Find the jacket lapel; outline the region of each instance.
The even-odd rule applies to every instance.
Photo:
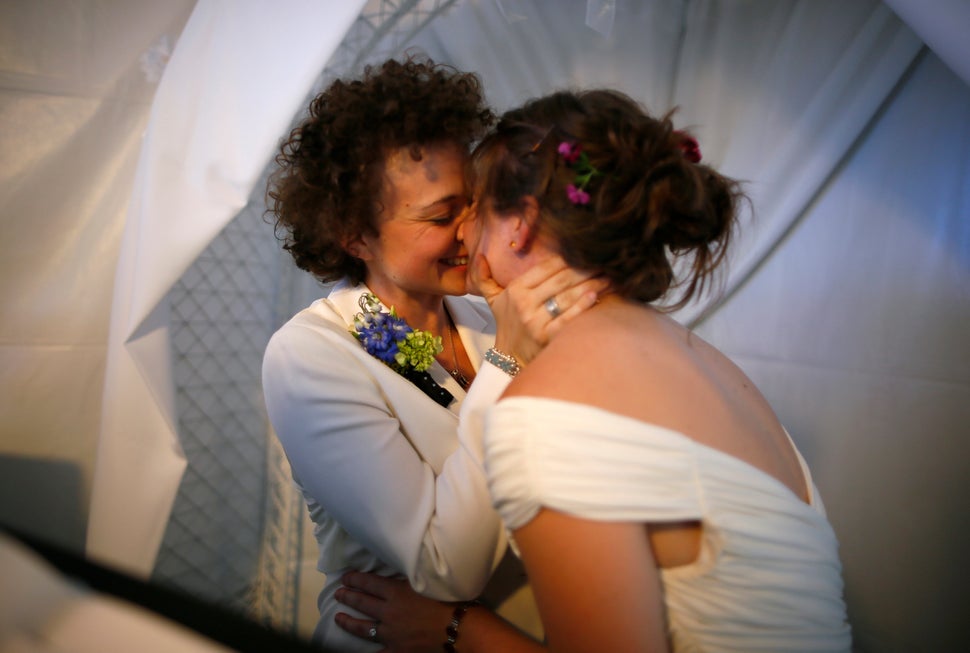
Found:
[[[348,332],[352,327],[354,318],[362,309],[359,303],[360,297],[370,290],[364,285],[351,286],[347,281],[343,280],[335,286],[326,300],[332,309],[336,311],[348,326]],[[416,372],[412,370],[402,375],[436,403],[447,410],[454,400],[454,395],[436,382],[428,372]]]
[[[483,298],[471,296],[462,297],[445,297],[445,303],[451,315],[454,320],[463,344],[475,370],[477,372],[486,350],[493,346],[495,337],[495,323],[487,304]]]
[[[457,327],[461,340],[465,347],[474,368],[477,373],[486,350],[494,344],[495,332],[495,324],[487,304],[484,299],[472,296],[456,297],[447,296],[445,303]],[[358,301],[363,294],[370,291],[365,284],[350,285],[345,279],[335,285],[325,301],[338,313],[350,330],[355,315],[361,311]],[[447,406],[451,402],[445,403],[433,385],[428,385],[429,379],[422,379],[421,383],[415,382],[422,391],[441,405]]]
[[[352,328],[354,316],[361,311],[358,301],[364,292],[369,292],[368,288],[362,284],[354,286],[350,285],[346,280],[340,280],[333,288],[325,300],[341,317],[349,330]]]

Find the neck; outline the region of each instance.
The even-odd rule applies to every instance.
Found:
[[[475,374],[470,367],[470,363],[467,359],[467,354],[459,341],[459,336],[457,328],[448,314],[445,328],[446,332],[444,349],[437,359],[458,383],[463,390],[467,390]],[[450,358],[447,352],[450,344]]]
[[[439,297],[435,306],[431,306],[421,303],[408,303],[404,302],[394,305],[398,314],[414,329],[429,331],[434,335],[446,337],[449,326],[449,317],[442,297]]]
[[[430,331],[433,335],[442,336],[447,336],[448,320],[443,295],[423,294],[419,295],[408,293],[398,288],[389,288],[365,282],[370,290],[374,293],[385,307],[389,309],[393,307],[399,316],[403,318],[413,329]]]

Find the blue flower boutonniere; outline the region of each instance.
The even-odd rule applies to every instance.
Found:
[[[381,311],[382,305],[376,296],[368,292],[362,295],[357,302],[362,311],[354,316],[354,323],[350,331],[368,353],[380,360],[412,382],[439,404],[446,406],[454,399],[452,394],[435,383],[427,371],[435,360],[435,356],[443,350],[442,338],[423,330],[414,330],[398,315],[392,306],[388,312]]]
[[[359,340],[366,351],[388,365],[397,372],[402,373],[412,369],[418,372],[426,371],[433,363],[437,354],[443,350],[442,339],[433,335],[427,331],[414,330],[398,315],[393,307],[387,312],[381,312],[381,302],[371,293],[364,293],[358,301],[361,311],[354,318],[353,335]]]

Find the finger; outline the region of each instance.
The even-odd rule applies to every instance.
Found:
[[[569,321],[597,303],[598,299],[598,293],[594,291],[587,291],[575,299],[568,309],[562,311],[558,316],[550,320],[546,327],[546,335],[551,340]]]
[[[341,578],[341,582],[345,587],[361,591],[379,598],[387,598],[389,594],[394,588],[396,583],[401,582],[396,579],[371,573],[355,571],[351,571],[344,574]]]
[[[569,269],[564,260],[558,256],[553,256],[534,265],[520,275],[514,282],[525,288],[534,288],[540,286],[556,275],[564,271]]]
[[[584,308],[589,308],[588,299],[589,294],[597,296],[608,288],[608,281],[602,277],[592,277],[578,282],[576,277],[571,277],[568,286],[555,291],[553,286],[546,287],[543,285],[542,290],[550,292],[549,296],[555,299],[560,308],[561,315],[578,303]]]
[[[556,274],[531,291],[528,296],[519,296],[519,314],[533,316],[529,318],[523,317],[524,321],[535,321],[543,331],[540,340],[549,338],[571,319],[594,304],[600,292],[606,289],[608,285],[607,281],[600,277],[591,277],[576,274],[568,270]],[[550,331],[549,326],[554,324],[555,328]]]
[[[505,289],[495,281],[491,274],[490,267],[483,254],[477,254],[470,269],[470,284],[472,292],[483,297],[487,300],[502,292]]]
[[[365,592],[352,589],[345,587],[341,587],[335,593],[335,599],[339,602],[375,620],[379,620],[382,616],[385,603],[384,599],[372,595]]]
[[[556,297],[560,304],[565,304],[564,300],[570,300],[580,295],[591,286],[586,285],[590,280],[596,278],[592,272],[582,271],[567,267],[555,272],[536,284],[533,289],[535,296],[545,298]],[[565,296],[566,291],[579,287],[584,287],[581,291],[576,292],[573,296]],[[596,286],[605,282],[597,281]]]
[[[358,618],[346,613],[339,612],[335,615],[334,620],[338,627],[359,638],[370,641],[375,641],[370,635],[370,630],[376,627],[378,631],[377,641],[380,641],[380,628],[379,623],[371,619],[364,619]]]

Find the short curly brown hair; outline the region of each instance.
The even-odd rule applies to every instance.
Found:
[[[621,296],[646,302],[669,301],[668,292],[674,287],[683,289],[677,301],[664,307],[669,310],[682,306],[698,293],[703,293],[725,255],[736,224],[739,205],[746,200],[739,183],[702,164],[691,162],[683,153],[686,134],[673,128],[670,115],[652,118],[631,98],[614,90],[598,89],[583,91],[563,91],[533,100],[504,114],[495,131],[480,144],[473,155],[476,199],[500,214],[520,209],[525,197],[536,197],[542,209],[541,227],[553,236],[565,260],[575,267],[603,274]],[[577,180],[577,170],[564,163],[558,149],[563,142],[577,145],[600,174],[590,182],[588,204],[574,204],[566,188]],[[690,261],[681,280],[675,279],[674,259]]]
[[[361,79],[335,81],[311,101],[307,118],[285,139],[275,160],[280,167],[271,175],[267,190],[268,211],[275,219],[276,234],[298,265],[324,283],[347,277],[355,284],[363,281],[366,270],[363,262],[347,252],[344,245],[364,234],[374,233],[385,158],[390,151],[408,146],[415,160],[420,160],[422,146],[451,141],[466,149],[482,136],[495,117],[486,105],[481,82],[475,74],[464,73],[426,58],[410,57],[403,61],[389,60],[377,67],[367,66]]]

